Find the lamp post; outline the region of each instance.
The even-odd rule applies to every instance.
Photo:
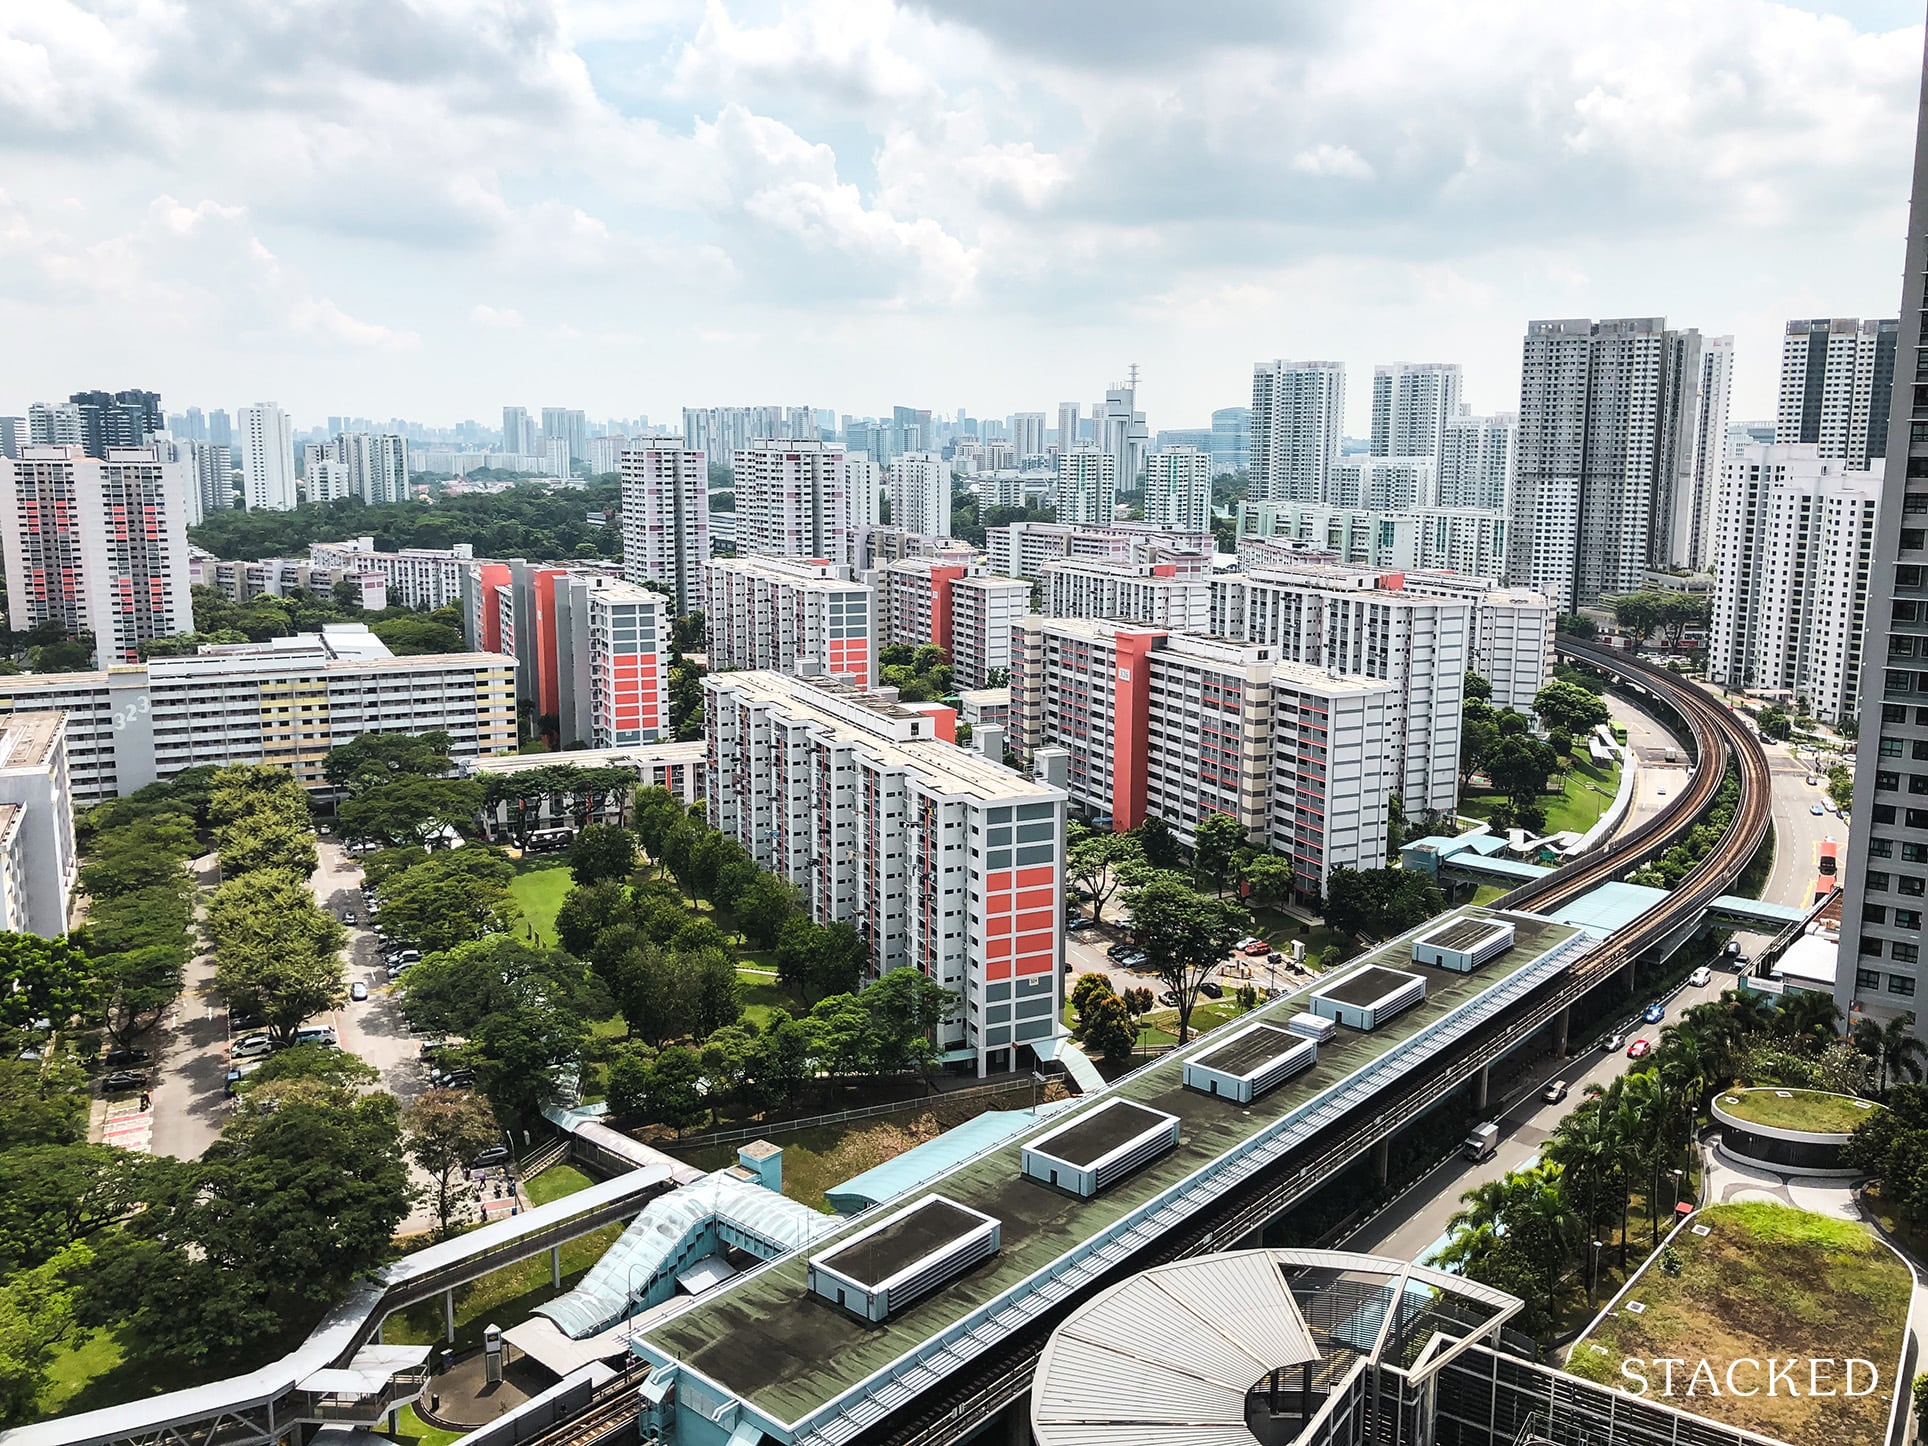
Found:
[[[1590,1250],[1587,1288],[1589,1304],[1593,1302],[1595,1296],[1597,1283],[1597,1269],[1599,1253],[1603,1246],[1603,1242],[1594,1238],[1590,1243]]]
[[[1680,1191],[1683,1173],[1682,1169],[1676,1168],[1668,1172],[1672,1178],[1674,1191],[1673,1208],[1677,1213],[1680,1200]]]

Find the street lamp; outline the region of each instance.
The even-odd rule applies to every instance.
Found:
[[[1597,1278],[1597,1268],[1600,1250],[1604,1247],[1602,1241],[1595,1239],[1590,1242],[1590,1251],[1587,1289],[1590,1305],[1595,1297]]]
[[[1672,1178],[1674,1191],[1673,1208],[1677,1212],[1680,1201],[1680,1190],[1683,1173],[1682,1169],[1676,1168],[1668,1172]]]

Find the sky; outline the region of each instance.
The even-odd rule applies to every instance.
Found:
[[[1781,328],[1790,317],[1895,313],[1923,45],[1921,0],[1787,5],[1758,0],[1347,0],[1344,5],[1277,0],[814,0],[0,0],[0,415],[83,388],[151,387],[171,410],[278,400],[303,428],[334,414],[497,423],[504,403],[678,422],[681,407],[775,402],[875,415],[899,404],[992,417],[1097,398],[1135,362],[1151,427],[1203,426],[1213,408],[1248,403],[1252,362],[1279,357],[1348,363],[1348,433],[1365,433],[1373,363],[1458,360],[1476,411],[1516,407],[1521,333],[1530,318],[1651,315],[1737,339],[1734,417],[1771,416]]]

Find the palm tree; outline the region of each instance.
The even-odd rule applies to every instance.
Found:
[[[1668,1164],[1679,1152],[1675,1144],[1681,1107],[1681,1092],[1670,1084],[1659,1069],[1650,1069],[1626,1076],[1626,1092],[1635,1136],[1637,1161],[1647,1170],[1649,1187],[1647,1197],[1652,1235],[1651,1248],[1658,1249],[1658,1199],[1661,1179]]]
[[[1766,995],[1750,990],[1736,989],[1724,991],[1719,1000],[1739,1037],[1771,1028],[1776,1012]]]
[[[1805,990],[1784,994],[1774,1022],[1774,1032],[1799,1053],[1818,1053],[1819,1049],[1839,1036],[1839,1008],[1830,996]]]
[[[1914,1034],[1909,1020],[1904,1016],[1895,1017],[1884,1024],[1865,1016],[1855,1021],[1850,1037],[1857,1048],[1878,1064],[1879,1070],[1877,1093],[1885,1095],[1891,1078],[1897,1082],[1907,1079],[1919,1083],[1924,1077],[1924,1067],[1928,1065],[1928,1050]]]
[[[1597,1252],[1591,1250],[1591,1242],[1597,1237],[1600,1217],[1616,1170],[1615,1145],[1612,1123],[1596,1091],[1588,1101],[1564,1118],[1546,1148],[1546,1156],[1563,1168],[1563,1189],[1582,1200],[1588,1252],[1586,1290],[1591,1303],[1596,1287]]]

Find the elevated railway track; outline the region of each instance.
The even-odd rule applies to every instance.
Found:
[[[1114,1279],[1165,1261],[1227,1248],[1251,1237],[1273,1219],[1436,1106],[1445,1095],[1538,1034],[1584,996],[1626,971],[1645,955],[1681,935],[1744,872],[1767,836],[1771,817],[1771,783],[1767,762],[1754,735],[1737,717],[1691,684],[1617,650],[1561,638],[1560,653],[1646,693],[1682,719],[1695,764],[1691,781],[1659,812],[1603,847],[1505,895],[1493,907],[1545,914],[1664,855],[1696,829],[1730,777],[1739,784],[1733,816],[1713,848],[1665,900],[1609,936],[1565,973],[1468,1036],[1452,1057],[1410,1081],[1372,1116],[1343,1119],[1312,1141],[1291,1173],[1258,1177],[1117,1268]],[[1049,1331],[1077,1302],[1068,1301],[1032,1333],[985,1353],[938,1392],[929,1392],[855,1439],[865,1446],[946,1446],[965,1439],[1024,1397]],[[636,1438],[636,1393],[648,1371],[638,1362],[602,1387],[586,1412],[537,1438],[538,1446],[591,1446]]]

